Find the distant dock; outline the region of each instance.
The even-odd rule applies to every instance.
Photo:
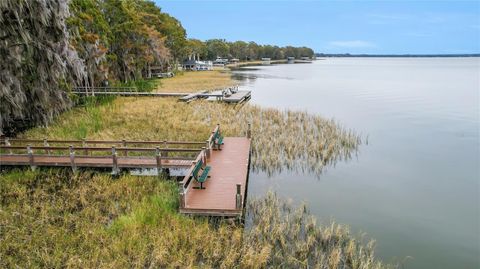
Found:
[[[80,87],[74,89],[73,93],[80,95],[98,96],[105,95],[109,96],[142,97],[178,97],[180,101],[189,102],[198,99],[214,98],[218,101],[222,101],[228,103],[240,103],[249,100],[251,97],[251,91],[245,90],[237,90],[232,93],[226,94],[223,92],[232,88],[220,89],[213,90],[219,93],[215,93],[207,91],[202,91],[195,93],[154,92],[140,92],[131,87],[121,88],[110,88],[106,87],[90,88]]]

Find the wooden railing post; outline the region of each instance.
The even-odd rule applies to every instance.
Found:
[[[211,149],[210,141],[208,140],[206,140],[206,158],[209,159],[210,159]]]
[[[241,209],[242,207],[242,199],[241,188],[241,184],[238,184],[237,182],[236,187],[236,209]]]
[[[48,138],[44,138],[44,142],[43,140],[44,143],[43,143],[45,147],[49,147],[49,145],[47,139]],[[49,149],[45,149],[45,153],[49,155],[51,154],[51,151]]]
[[[29,157],[29,163],[32,171],[34,171],[36,167],[34,163],[33,149],[32,151],[31,146],[30,144],[28,145],[27,146],[27,153]]]
[[[179,195],[179,207],[181,208],[185,208],[185,191],[184,186],[182,182],[180,182],[178,183]]]
[[[164,148],[168,148],[168,145],[166,140],[164,140]],[[167,157],[168,157],[168,151],[164,151],[166,152],[162,152],[165,154],[162,156]]]
[[[251,136],[251,124],[249,121],[247,131],[247,138],[249,138],[250,140]]]
[[[82,147],[85,148],[86,146],[86,140],[84,137],[82,140]],[[84,154],[88,156],[88,149],[84,149]]]
[[[8,138],[6,138],[5,137],[4,142],[6,146],[11,146],[11,145]],[[10,155],[14,153],[13,152],[10,148],[9,150],[9,153]]]
[[[119,173],[118,166],[118,159],[116,150],[115,146],[112,146],[112,173],[113,175],[117,175]]]
[[[75,162],[75,153],[73,147],[73,145],[70,145],[69,147],[70,155],[70,159],[72,171],[75,173],[77,170],[77,168]]]
[[[127,147],[127,143],[125,139],[123,139],[122,142],[122,146],[125,148]],[[124,150],[124,156],[128,156],[128,151],[125,149]]]
[[[207,161],[206,158],[205,147],[202,147],[202,150],[200,154],[201,154],[201,159],[204,165],[206,165]]]
[[[157,175],[160,177],[162,169],[161,158],[161,152],[159,147],[156,147],[156,151],[155,154],[157,170]]]

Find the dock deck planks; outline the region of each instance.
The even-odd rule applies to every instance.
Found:
[[[244,208],[236,209],[236,184],[241,184],[242,205],[244,205],[247,184],[250,152],[251,140],[245,137],[225,137],[223,146],[221,150],[212,151],[211,156],[207,164],[212,167],[209,174],[211,177],[203,184],[206,189],[193,189],[191,185],[196,186],[200,184],[192,179],[192,182],[184,195],[185,206],[180,208],[180,212],[186,214],[216,216],[241,216]]]
[[[224,101],[228,103],[238,103],[250,98],[251,94],[251,91],[237,91],[237,92],[227,97],[224,97],[223,100]]]

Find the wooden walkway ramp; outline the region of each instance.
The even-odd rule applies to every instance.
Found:
[[[203,185],[206,189],[194,189],[199,185],[189,173],[180,184],[180,212],[185,214],[211,216],[238,217],[242,216],[246,196],[250,155],[251,140],[246,137],[225,137],[223,146],[221,150],[212,150],[209,157],[203,157],[207,164],[211,169],[209,174],[210,176]]]
[[[30,166],[32,170],[38,167],[70,167],[74,172],[79,168],[111,168],[113,174],[117,174],[123,169],[129,169],[142,168],[147,169],[156,168],[159,174],[166,169],[174,168],[187,169],[191,167],[192,163],[202,150],[201,146],[206,144],[204,142],[174,141],[131,141],[127,140],[111,141],[81,140],[13,139],[5,138],[0,144],[0,166]]]

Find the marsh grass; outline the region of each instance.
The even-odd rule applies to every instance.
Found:
[[[115,268],[133,267],[138,268],[353,268],[389,268],[374,258],[373,244],[357,241],[346,227],[334,224],[327,226],[318,225],[304,205],[297,209],[270,193],[266,197],[250,201],[247,208],[246,228],[224,221],[185,217],[177,213],[177,188],[174,182],[151,177],[137,177],[126,174],[114,180],[107,174],[94,173],[87,170],[74,175],[66,169],[40,170],[33,172],[26,169],[0,173],[0,268],[22,267]],[[21,137],[62,139],[71,138],[153,140],[188,140],[203,141],[210,133],[215,124],[220,123],[223,134],[227,136],[245,136],[248,121],[253,125],[253,140],[252,163],[254,168],[273,174],[281,169],[306,169],[317,173],[337,160],[350,157],[361,142],[358,136],[334,122],[304,112],[282,111],[249,105],[238,107],[209,102],[180,103],[173,99],[139,98],[117,98],[100,102],[91,99],[84,107],[76,108],[62,115],[50,126],[30,130]]]
[[[296,209],[270,193],[266,197],[250,203],[246,229],[220,220],[215,225],[203,218],[191,218],[177,214],[176,185],[172,182],[149,177],[122,176],[115,180],[104,174],[85,172],[76,175],[64,170],[43,170],[34,172],[21,170],[16,170],[0,175],[0,199],[0,268],[60,267],[73,268],[190,268],[194,267],[211,268],[261,268],[265,267],[286,268],[305,268],[307,264],[312,268],[384,268],[382,264],[375,260],[371,244],[365,246],[351,237],[347,228],[333,224],[327,227],[318,226],[303,206]]]
[[[252,151],[252,166],[254,170],[267,172],[271,176],[284,169],[300,172],[309,172],[319,175],[325,168],[339,160],[348,159],[356,152],[361,142],[361,138],[353,132],[342,127],[334,121],[303,112],[262,108],[248,104],[238,107],[215,102],[201,101],[186,104],[173,98],[118,98],[104,105],[91,107],[87,109],[78,108],[61,116],[49,127],[30,130],[22,136],[41,138],[46,137],[60,139],[88,137],[94,139],[164,140],[204,141],[209,135],[215,125],[219,123],[225,136],[246,136],[248,122],[252,123],[253,146]]]
[[[221,71],[219,70],[213,70],[211,71],[191,71],[181,72],[177,73],[175,77],[170,78],[166,78],[160,79],[161,83],[156,89],[157,92],[197,92],[203,90],[211,90],[220,88],[224,88],[235,85],[235,83],[231,78],[230,72],[226,70]]]

